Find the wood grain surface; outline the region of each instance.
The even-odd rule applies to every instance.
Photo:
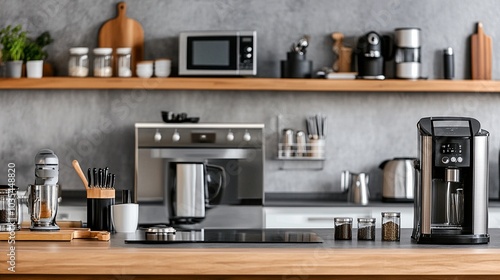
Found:
[[[137,62],[143,60],[144,52],[144,32],[141,24],[137,21],[126,16],[127,5],[124,1],[117,4],[117,17],[107,21],[100,27],[98,38],[98,46],[101,47],[114,48],[114,65],[113,69],[114,76],[117,76],[116,61],[116,48],[128,47],[132,48],[131,59],[131,69],[134,76],[135,76],[135,66]]]
[[[61,229],[57,231],[32,231],[26,228],[24,228],[19,231],[16,231],[14,236],[16,241],[70,241],[74,239],[93,239],[101,241],[110,241],[110,233],[106,231],[91,231],[87,228],[69,229]],[[9,240],[11,235],[10,232],[0,232],[0,241],[4,241]]]
[[[0,89],[29,89],[33,90],[42,89],[56,89],[60,90],[71,89],[128,89],[136,91],[147,90],[199,90],[210,91],[214,90],[267,91],[283,91],[292,92],[298,91],[349,92],[471,92],[500,92],[500,81],[472,80],[386,80],[382,81],[368,80],[336,80],[314,79],[288,79],[266,78],[151,78],[147,79],[139,78],[83,78],[56,77],[52,78],[32,79],[0,79]]]
[[[486,35],[484,32],[483,26],[480,21],[477,25],[477,32],[471,36],[471,74],[473,80],[492,80],[492,44],[491,37]]]

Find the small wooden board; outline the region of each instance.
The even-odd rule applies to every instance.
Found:
[[[484,33],[483,26],[480,21],[477,25],[477,32],[471,36],[471,75],[473,80],[492,80],[492,44],[491,37]]]
[[[92,239],[102,241],[109,241],[110,237],[110,233],[106,231],[91,231],[87,228],[75,229],[62,229],[58,231],[32,231],[24,228],[19,231],[15,231],[14,234],[15,241],[70,241],[74,239]],[[0,232],[0,241],[6,241],[10,239],[11,233],[9,232]]]
[[[107,21],[100,27],[98,38],[98,46],[101,47],[113,48],[114,60],[116,63],[116,54],[115,52],[116,48],[128,47],[132,48],[131,57],[131,69],[135,77],[135,67],[137,62],[143,60],[144,50],[144,32],[141,24],[137,21],[126,16],[126,10],[127,6],[125,2],[121,2],[117,4],[117,17]],[[114,76],[117,76],[116,66],[114,68]]]

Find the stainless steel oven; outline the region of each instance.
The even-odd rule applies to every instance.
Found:
[[[202,223],[206,226],[212,225],[220,227],[222,223],[231,221],[230,227],[235,228],[234,221],[240,221],[240,217],[235,216],[246,212],[254,219],[241,227],[256,226],[261,217],[264,193],[264,125],[260,124],[156,123],[136,123],[135,128],[135,178],[134,197],[140,208],[139,224],[185,224]],[[249,209],[242,211],[242,206]]]

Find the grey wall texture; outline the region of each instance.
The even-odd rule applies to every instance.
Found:
[[[380,196],[382,173],[377,166],[385,159],[404,156],[416,156],[417,146],[416,124],[421,117],[450,115],[476,117],[490,133],[490,197],[497,198],[499,191],[498,161],[500,142],[499,109],[500,95],[496,93],[405,93],[343,92],[161,91],[135,90],[59,90],[43,91],[5,90],[0,92],[0,128],[3,134],[0,143],[0,168],[4,168],[2,183],[6,182],[7,164],[13,161],[17,167],[17,185],[22,189],[34,181],[34,156],[40,148],[52,148],[61,160],[60,181],[64,189],[84,189],[71,166],[71,160],[78,159],[83,168],[109,166],[118,176],[118,189],[133,188],[134,168],[133,148],[134,122],[161,122],[160,110],[184,112],[201,117],[202,122],[261,122],[266,124],[266,155],[265,192],[339,192],[341,170],[370,172],[370,188],[375,197]],[[178,33],[187,30],[221,30],[250,29],[258,32],[258,77],[279,77],[279,60],[284,60],[291,44],[307,33],[312,37],[307,55],[313,62],[315,70],[333,63],[331,32],[343,32],[353,47],[356,38],[372,30],[389,35],[398,27],[419,27],[422,31],[422,52],[423,74],[431,79],[442,78],[441,53],[446,46],[455,48],[456,79],[470,79],[469,36],[474,33],[476,22],[482,21],[495,46],[500,35],[497,1],[450,0],[434,1],[385,0],[381,1],[353,0],[153,0],[147,1],[129,0],[127,15],[141,22],[145,32],[145,59],[168,57],[177,65]],[[22,24],[33,37],[48,29],[56,41],[46,50],[58,76],[67,76],[68,48],[76,46],[96,47],[99,27],[107,20],[115,17],[117,0],[0,0],[0,26]],[[278,114],[292,121],[286,125],[303,129],[301,119],[320,112],[328,116],[327,158],[322,170],[315,170],[307,164],[282,171],[285,163],[276,160],[279,129],[284,123],[278,123]],[[500,57],[493,54],[493,78],[498,79],[500,72],[497,67]]]

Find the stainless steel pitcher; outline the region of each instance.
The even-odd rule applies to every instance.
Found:
[[[369,175],[365,173],[352,173],[346,170],[343,170],[341,176],[341,188],[343,192],[348,192],[348,202],[357,204],[366,205],[369,203],[369,188],[368,190]]]
[[[58,207],[58,193],[59,185],[29,185],[27,193],[28,195],[28,208],[31,221],[31,230],[57,230],[60,228],[56,223],[56,219]]]

